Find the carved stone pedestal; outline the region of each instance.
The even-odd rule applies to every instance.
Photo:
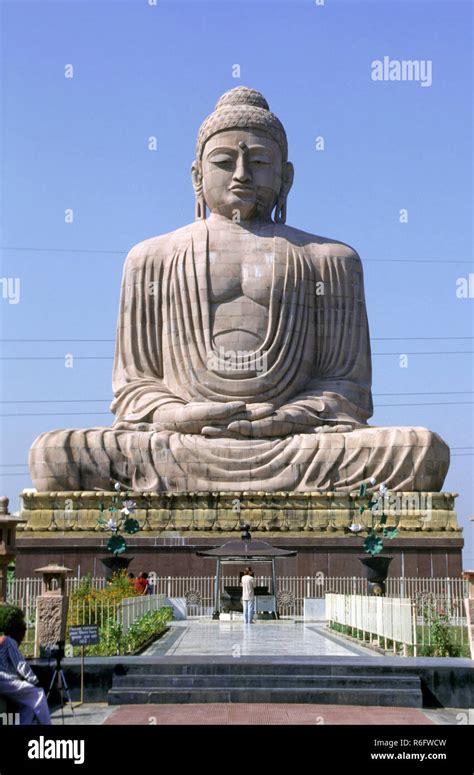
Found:
[[[195,556],[196,551],[205,547],[219,545],[240,530],[243,523],[250,524],[253,537],[262,537],[283,548],[296,548],[299,554],[285,563],[284,572],[288,575],[312,575],[320,571],[329,576],[360,576],[359,557],[362,551],[362,534],[353,535],[349,528],[354,522],[369,523],[370,515],[366,511],[361,518],[359,507],[368,502],[368,497],[360,497],[358,493],[317,492],[305,493],[277,492],[208,492],[173,493],[126,493],[137,505],[136,515],[142,530],[127,539],[127,552],[135,557],[130,567],[133,572],[154,571],[159,575],[213,575],[213,563]],[[21,514],[25,521],[17,538],[19,576],[33,575],[31,570],[41,562],[61,562],[73,569],[73,573],[104,575],[100,559],[105,553],[109,534],[101,530],[97,522],[100,503],[109,508],[116,493],[109,492],[24,493]],[[422,576],[458,576],[461,572],[462,531],[458,524],[455,508],[456,493],[410,493],[392,493],[392,501],[386,504],[387,525],[399,524],[399,536],[387,542],[383,553],[394,557],[389,575]]]

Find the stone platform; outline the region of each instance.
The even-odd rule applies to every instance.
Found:
[[[368,504],[369,496],[361,497],[358,493],[316,492],[302,493],[280,492],[185,492],[181,493],[161,492],[129,492],[120,494],[120,502],[126,497],[136,502],[136,515],[142,531],[160,533],[164,531],[197,532],[227,532],[240,531],[242,523],[249,523],[253,532],[308,532],[337,535],[344,535],[353,522],[369,524],[371,514],[367,511],[361,516],[358,509]],[[23,494],[20,517],[27,522],[18,527],[25,532],[102,532],[96,521],[101,514],[100,504],[107,510],[116,496],[114,492],[89,491],[85,492],[35,493]],[[406,534],[432,533],[436,535],[461,531],[454,506],[457,493],[437,492],[401,492],[393,494],[387,503],[388,527],[399,519],[399,529]]]
[[[320,492],[302,493],[280,492],[208,492],[176,493],[150,492],[129,492],[120,494],[120,501],[127,497],[137,503],[136,517],[141,527],[141,531],[127,538],[127,555],[136,558],[130,567],[133,571],[154,570],[160,575],[214,575],[214,561],[196,557],[196,550],[220,544],[240,531],[242,523],[249,523],[253,537],[262,537],[279,547],[297,549],[298,556],[281,562],[279,573],[286,575],[312,575],[319,572],[332,576],[361,575],[357,557],[362,554],[362,534],[353,535],[348,527],[355,522],[369,524],[370,512],[360,515],[359,507],[368,503],[368,496],[362,497],[357,493]],[[103,571],[98,559],[106,554],[105,546],[110,534],[99,528],[100,504],[107,510],[112,504],[113,492],[90,491],[86,492],[23,493],[17,544],[18,549],[17,572],[19,576],[33,575],[34,568],[51,561],[60,561],[74,570],[102,575]],[[462,530],[458,525],[455,504],[456,493],[440,492],[400,492],[391,494],[391,500],[387,501],[388,526],[398,524],[400,533],[396,539],[386,542],[384,553],[394,557],[390,575],[456,576],[461,573]]]

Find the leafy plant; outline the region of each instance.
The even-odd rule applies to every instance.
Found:
[[[121,532],[131,535],[139,531],[140,527],[138,520],[133,517],[136,507],[136,502],[126,498],[122,501],[122,508],[119,508],[120,491],[121,487],[119,483],[115,483],[114,488],[117,494],[112,497],[111,506],[107,509],[110,515],[107,520],[104,515],[105,509],[104,503],[100,503],[99,508],[101,515],[96,522],[105,530],[111,531],[112,535],[107,544],[107,550],[117,557],[126,550],[126,541]]]
[[[15,628],[25,626],[25,620],[23,611],[19,607],[7,604],[0,604],[0,634],[3,634],[6,630],[8,631],[11,627]]]
[[[97,624],[103,627],[110,616],[116,616],[117,608],[124,598],[133,597],[139,594],[130,584],[125,570],[113,575],[111,581],[105,589],[96,589],[92,587],[92,581],[90,577],[85,577],[79,586],[70,596],[68,616],[68,625]]]
[[[126,652],[133,653],[154,636],[159,634],[166,629],[168,622],[172,620],[173,616],[173,608],[166,606],[156,611],[149,612],[143,616],[131,625],[126,635],[125,644]]]
[[[370,512],[370,523],[368,527],[363,523],[353,523],[349,529],[353,534],[359,534],[366,531],[366,536],[363,544],[363,548],[365,552],[373,557],[381,553],[384,547],[384,539],[393,539],[398,535],[399,531],[397,526],[391,527],[386,526],[388,516],[384,510],[385,501],[389,494],[388,488],[383,483],[379,488],[378,493],[370,495],[367,506],[361,505],[358,513],[362,516],[368,509]],[[358,492],[360,497],[366,496],[367,492],[367,483],[362,483]],[[375,480],[371,480],[370,484],[375,484]]]
[[[452,634],[453,630],[451,626],[449,612],[445,610],[439,611],[436,597],[428,593],[421,598],[421,611],[424,623],[428,626],[428,639],[429,643],[422,646],[422,651],[424,656],[448,657],[456,657],[461,655],[461,647],[457,644],[453,642]]]
[[[161,634],[167,627],[173,616],[172,607],[163,607],[158,610],[149,612],[145,614],[132,624],[124,636],[121,624],[113,617],[108,618],[99,629],[100,643],[87,648],[87,656],[111,656],[133,654],[152,638]]]
[[[88,656],[115,656],[120,654],[122,650],[122,628],[120,623],[116,621],[115,617],[109,617],[99,629],[100,643],[88,648]]]

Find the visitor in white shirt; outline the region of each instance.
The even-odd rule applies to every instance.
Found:
[[[253,623],[253,619],[255,595],[254,589],[255,587],[255,581],[253,575],[253,571],[250,567],[246,567],[243,575],[241,579],[243,608],[244,616],[244,623]]]
[[[6,616],[0,633],[0,695],[18,706],[21,726],[35,724],[47,725],[51,724],[48,706],[44,690],[38,686],[38,679],[25,660],[19,649],[21,643],[25,635],[26,626],[17,609],[12,608],[12,613],[11,617]]]

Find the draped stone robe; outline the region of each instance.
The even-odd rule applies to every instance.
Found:
[[[114,399],[111,408],[116,417],[113,428],[55,431],[42,434],[31,447],[30,464],[33,481],[39,490],[109,489],[116,479],[131,489],[183,491],[190,490],[353,490],[373,476],[393,490],[440,490],[449,465],[449,450],[439,436],[423,428],[383,428],[366,426],[372,411],[371,386],[371,358],[361,262],[355,251],[345,245],[275,223],[263,226],[262,236],[273,241],[271,282],[266,337],[255,351],[240,353],[237,359],[215,351],[210,296],[210,242],[227,228],[229,239],[244,228],[223,219],[216,221],[199,221],[169,234],[139,243],[129,254],[124,268],[113,378]],[[271,402],[276,409],[297,403],[315,416],[315,431],[265,439],[214,437],[170,431],[152,421],[154,412],[165,404],[209,401],[225,402],[237,400],[253,403]],[[317,433],[318,417],[328,426],[351,425],[351,431]]]

